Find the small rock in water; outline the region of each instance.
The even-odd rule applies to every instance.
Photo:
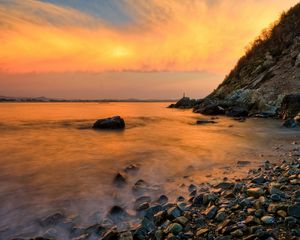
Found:
[[[157,202],[163,205],[167,203],[168,201],[168,197],[166,195],[162,195],[158,198]]]
[[[196,124],[200,125],[209,124],[214,124],[218,122],[211,120],[197,120]]]
[[[119,116],[115,116],[111,118],[100,119],[95,122],[92,128],[95,129],[111,129],[109,130],[118,129],[124,129],[125,127],[125,123],[124,119],[123,119]]]
[[[245,166],[250,164],[252,162],[248,161],[244,161],[240,160],[238,162],[237,160],[237,165],[240,166]]]
[[[114,178],[113,183],[119,187],[120,187],[124,186],[127,182],[126,177],[121,174],[122,173],[117,173],[117,174]]]
[[[189,192],[193,192],[193,191],[197,190],[197,188],[194,184],[190,184],[188,188]]]
[[[124,171],[124,172],[129,173],[136,173],[139,169],[135,164],[131,164],[125,168]]]
[[[44,219],[40,220],[40,225],[43,227],[54,226],[61,222],[65,219],[65,215],[61,213],[56,213],[52,215],[47,217]]]

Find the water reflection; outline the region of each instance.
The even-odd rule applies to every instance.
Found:
[[[205,117],[186,111],[165,108],[166,103],[107,103],[103,104],[93,103],[29,103],[11,104],[0,104],[0,179],[0,236],[8,236],[12,233],[37,233],[39,229],[36,224],[36,220],[58,210],[81,215],[83,224],[91,224],[90,216],[98,212],[102,218],[113,204],[117,204],[130,209],[135,198],[131,188],[137,180],[142,179],[155,187],[155,191],[149,193],[154,199],[163,193],[175,196],[183,190],[177,186],[184,182],[213,180],[209,176],[228,172],[228,173],[240,174],[235,167],[236,160],[250,160],[254,163],[262,160],[259,153],[270,154],[272,146],[290,134],[279,127],[281,122],[269,120],[249,120],[243,123],[224,118],[217,119],[218,124],[195,125],[196,120]],[[94,131],[90,127],[97,118],[119,115],[125,119],[127,128],[122,132]],[[129,164],[136,164],[139,168],[138,173],[128,175],[128,184],[121,190],[112,184],[115,173],[123,171]]]

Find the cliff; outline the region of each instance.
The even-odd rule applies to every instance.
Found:
[[[244,56],[240,58],[237,64],[221,84],[210,95],[206,97],[202,103],[195,107],[194,111],[206,114],[238,113],[247,111],[248,115],[275,116],[286,118],[294,117],[295,112],[300,112],[300,2],[281,16],[279,20],[263,32],[251,45],[246,52]],[[285,108],[298,107],[289,111]],[[285,114],[287,112],[293,112],[292,116]]]

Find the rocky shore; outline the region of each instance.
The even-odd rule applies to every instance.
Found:
[[[187,185],[189,194],[185,196],[179,196],[175,202],[170,202],[168,196],[162,195],[154,201],[147,194],[147,184],[141,180],[133,187],[137,191],[143,189],[143,195],[138,197],[134,205],[135,212],[115,206],[109,211],[106,219],[102,220],[86,228],[78,227],[77,222],[77,217],[68,218],[59,212],[40,221],[39,224],[47,230],[41,237],[33,238],[42,240],[61,239],[57,229],[63,229],[67,231],[64,239],[83,240],[99,239],[108,240],[118,239],[122,240],[167,239],[216,239],[220,240],[231,239],[242,239],[246,240],[257,239],[299,239],[300,235],[300,152],[297,146],[281,163],[275,164],[265,161],[262,166],[249,170],[248,175],[240,179],[229,180],[225,178],[217,184],[203,183]],[[113,181],[117,184],[125,181],[120,173]],[[134,218],[140,218],[140,225],[134,225],[129,222]],[[135,166],[131,166],[130,170],[135,170]]]

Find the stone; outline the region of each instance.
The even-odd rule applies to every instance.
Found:
[[[127,173],[136,173],[139,169],[139,167],[134,164],[130,164],[130,165],[124,168],[124,172]]]
[[[250,164],[252,162],[244,160],[239,160],[238,162],[237,160],[237,165],[240,166],[245,166]]]
[[[228,109],[225,114],[230,117],[247,117],[248,115],[248,110],[244,108],[238,107],[232,107]]]
[[[178,217],[173,221],[176,222],[184,226],[185,225],[187,225],[185,224],[189,221],[188,220],[186,217],[182,216]]]
[[[287,214],[284,210],[278,210],[277,213],[277,215],[283,218],[284,218],[288,215]]]
[[[234,184],[229,182],[222,182],[216,185],[217,188],[226,189],[230,189],[234,187]]]
[[[289,216],[292,216],[299,219],[300,217],[300,202],[298,202],[294,204],[289,206],[288,208],[288,212],[287,210]]]
[[[271,200],[275,202],[279,202],[281,199],[280,195],[276,194],[272,194],[270,198],[271,198]]]
[[[232,232],[231,233],[232,236],[235,237],[242,237],[244,234],[242,230],[240,229],[238,229]]]
[[[194,184],[190,184],[188,188],[189,193],[190,192],[194,192],[193,191],[197,190],[197,188]]]
[[[286,225],[290,228],[295,227],[297,223],[297,219],[291,216],[287,216],[289,217],[286,217],[284,221],[285,225]]]
[[[213,103],[211,104],[209,104],[201,106],[195,110],[196,113],[200,113],[206,115],[221,115],[225,114],[225,109],[217,104]]]
[[[167,210],[167,212],[168,216],[172,219],[173,219],[177,218],[181,216],[181,212],[177,207],[173,207]]]
[[[291,94],[287,95],[283,98],[280,110],[280,116],[284,119],[294,118],[300,111],[300,93],[294,93],[296,94]]]
[[[196,233],[197,238],[198,237],[202,236],[210,230],[207,228],[200,228],[202,229],[198,229]]]
[[[270,225],[275,223],[275,218],[271,216],[263,216],[261,219],[262,222],[267,225]]]
[[[224,212],[218,212],[215,218],[216,220],[216,221],[220,222],[224,221],[226,217],[226,213]]]
[[[167,203],[168,201],[168,197],[165,195],[161,195],[157,200],[158,203],[163,205]]]
[[[180,224],[176,223],[173,223],[169,225],[166,230],[167,233],[171,233],[175,235],[178,235],[183,229],[183,228]]]
[[[143,180],[141,179],[137,181],[132,188],[133,193],[137,194],[137,195],[145,193],[149,188],[149,184]]]
[[[207,209],[206,210],[204,213],[208,219],[212,219],[214,218],[216,214],[218,209],[217,208],[217,207],[213,205]]]
[[[283,127],[290,128],[296,128],[300,126],[299,123],[300,122],[298,122],[293,119],[287,119],[287,121],[286,119],[282,125]]]
[[[125,123],[124,119],[123,119],[119,116],[115,116],[111,118],[100,119],[95,122],[92,128],[95,129],[111,129],[109,130],[118,129],[124,129],[125,127]]]
[[[261,196],[265,194],[265,191],[261,188],[248,188],[246,191],[249,196],[257,197]]]
[[[300,190],[298,190],[294,192],[294,195],[296,199],[300,199]]]
[[[266,182],[266,180],[263,176],[259,176],[259,177],[254,178],[250,181],[253,183],[257,184],[261,184]]]
[[[56,213],[45,218],[39,221],[40,225],[43,227],[55,226],[56,225],[63,221],[66,217],[65,216],[63,213],[57,212],[59,213]]]
[[[194,198],[193,199],[193,204],[197,206],[203,205],[204,200],[204,196],[205,195],[201,194],[199,195]]]
[[[126,214],[125,210],[119,206],[116,206],[116,205],[112,207],[109,212],[108,217],[114,221],[117,221],[123,218]]]
[[[127,182],[127,181],[126,177],[121,174],[122,173],[117,173],[113,180],[113,182],[116,186],[120,187],[124,186]]]
[[[197,120],[196,124],[199,125],[210,124],[214,124],[218,122],[211,120]]]
[[[138,198],[137,198],[134,204],[134,209],[139,211],[142,210],[147,209],[149,207],[149,203],[151,202],[151,197],[147,196],[142,196]],[[147,205],[148,207],[146,207]]]
[[[133,240],[133,237],[131,232],[127,231],[128,232],[124,232],[120,234],[120,236],[119,240]]]
[[[183,97],[174,104],[169,105],[169,108],[174,108],[187,109],[195,107],[196,105],[200,103],[200,100],[191,99],[188,97]]]

